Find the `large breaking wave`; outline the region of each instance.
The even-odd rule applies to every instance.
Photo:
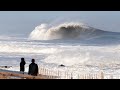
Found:
[[[86,25],[82,23],[70,22],[65,22],[67,23],[63,23],[58,25],[52,26],[47,25],[49,24],[42,24],[36,27],[35,28],[30,34],[29,37],[29,39],[34,40],[46,40],[61,39],[87,39],[96,38],[105,37],[105,35],[115,34],[112,32],[105,31],[98,29],[94,28]]]

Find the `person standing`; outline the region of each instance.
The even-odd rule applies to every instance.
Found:
[[[35,62],[35,59],[32,59],[31,62],[32,62],[29,66],[28,74],[30,75],[37,76],[38,74],[38,66]]]
[[[21,58],[20,67],[20,73],[21,71],[24,75],[25,68],[25,65],[26,63],[24,59],[25,58]]]

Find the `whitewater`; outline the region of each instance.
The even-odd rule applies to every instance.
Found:
[[[31,59],[34,58],[39,66],[39,67],[43,66],[48,68],[51,69],[61,70],[63,71],[68,70],[72,72],[97,72],[101,70],[102,70],[107,73],[109,73],[120,74],[120,33],[118,32],[111,32],[94,28],[94,27],[89,26],[82,23],[76,22],[65,22],[63,23],[54,25],[48,24],[41,24],[34,29],[33,31],[31,30],[30,34],[25,36],[19,35],[1,35],[0,38],[0,66],[11,66],[13,67],[7,69],[10,70],[19,71],[19,65],[21,56],[22,57],[24,57],[26,61],[25,71],[28,72],[28,67],[31,62]],[[65,65],[65,67],[59,67],[60,63],[61,64]]]

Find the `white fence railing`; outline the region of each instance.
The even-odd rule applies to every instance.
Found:
[[[46,75],[48,75],[46,76],[50,79],[120,79],[120,75],[116,74],[118,75],[113,74],[109,74],[105,73],[102,71],[100,71],[96,73],[80,73],[82,72],[78,73],[66,71],[54,70],[43,67],[42,67],[40,68],[39,69],[39,74]]]

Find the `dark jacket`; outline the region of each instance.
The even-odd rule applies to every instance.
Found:
[[[36,63],[32,63],[29,65],[29,69],[28,74],[31,75],[37,76],[38,72],[38,65]]]
[[[24,66],[26,63],[27,62],[23,61],[21,62],[20,63],[20,71],[24,71],[24,69],[25,71]]]

